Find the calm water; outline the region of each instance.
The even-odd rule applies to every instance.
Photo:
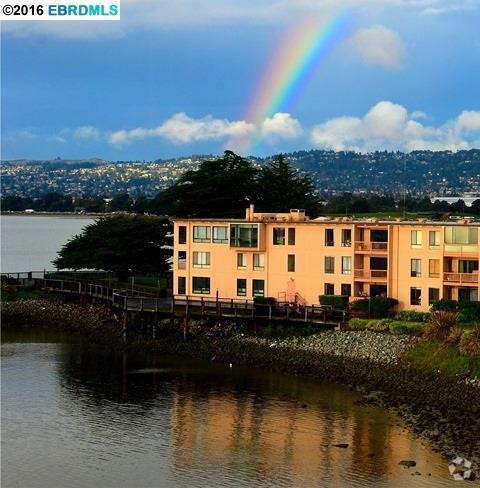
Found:
[[[62,246],[74,235],[80,233],[81,229],[94,220],[90,218],[33,216],[6,216],[2,215],[0,219],[1,231],[1,272],[36,271],[55,269],[51,263]]]
[[[3,333],[2,366],[2,487],[208,487],[427,487],[460,486],[449,478],[447,461],[413,436],[398,418],[379,408],[355,405],[356,396],[341,388],[307,379],[204,362],[181,360],[152,355],[113,354],[46,332]],[[416,459],[417,467],[408,471],[397,464],[402,459]],[[332,443],[349,443],[348,449],[332,447]],[[411,475],[417,469],[422,475]]]

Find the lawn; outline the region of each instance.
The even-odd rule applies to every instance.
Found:
[[[457,346],[448,344],[429,341],[422,341],[406,353],[405,360],[416,367],[426,368],[451,374],[467,374],[470,376],[480,376],[480,357],[466,356],[461,355]]]

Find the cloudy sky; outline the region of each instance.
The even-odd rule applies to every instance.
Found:
[[[78,158],[99,157],[114,160],[146,160],[202,153],[219,153],[227,147],[259,155],[309,148],[370,150],[461,149],[480,146],[480,0],[121,0],[121,22],[6,22],[1,26],[2,82],[2,158]],[[332,19],[342,15],[342,27],[314,67],[294,101],[259,119],[248,118],[249,110],[273,59],[287,57],[289,35],[308,19]]]

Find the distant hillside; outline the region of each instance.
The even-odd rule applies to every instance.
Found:
[[[318,150],[302,151],[286,154],[286,159],[301,172],[311,173],[320,194],[327,196],[345,192],[386,193],[401,194],[405,190],[412,195],[458,195],[466,193],[480,194],[480,149],[466,151],[450,152],[417,151],[409,153],[393,152],[377,152],[365,154],[350,152],[339,152]],[[109,196],[123,192],[136,196],[143,194],[151,197],[170,185],[187,170],[195,170],[202,161],[215,157],[211,155],[195,155],[189,157],[148,162],[140,161],[119,161],[113,162],[95,158],[80,160],[59,159],[30,161],[26,160],[2,161],[2,193],[6,195],[37,196],[52,191],[70,195]],[[251,158],[259,165],[269,163],[270,158]]]

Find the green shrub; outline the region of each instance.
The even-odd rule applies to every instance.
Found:
[[[399,321],[414,322],[426,322],[431,314],[427,312],[422,312],[411,310],[404,310],[399,312],[395,316],[395,320]]]
[[[367,312],[373,317],[378,318],[386,317],[390,315],[392,308],[398,304],[398,300],[389,297],[377,296],[378,297],[365,298],[353,301],[350,305],[351,309],[360,311]]]
[[[369,322],[369,320],[368,319],[356,318],[351,318],[348,323],[348,328],[352,329],[353,330],[362,330],[366,329]]]
[[[386,332],[389,330],[389,326],[391,322],[391,319],[372,319],[370,320],[369,320],[367,325],[367,329],[370,330],[378,332]]]
[[[458,345],[460,342],[462,336],[465,332],[465,328],[462,327],[458,325],[452,327],[445,341],[449,343],[449,344]]]
[[[431,307],[431,312],[440,311],[457,311],[459,308],[459,302],[454,300],[442,299],[433,303]]]
[[[459,301],[442,299],[434,303],[431,308],[431,311],[459,311],[458,323],[465,324],[480,325],[480,302],[476,301]]]
[[[480,324],[480,302],[466,301],[460,301],[459,304],[460,315],[459,316],[459,323],[466,324]]]
[[[389,331],[393,334],[397,335],[401,334],[416,335],[420,335],[426,325],[422,322],[400,321],[395,320],[390,322],[389,327]]]
[[[442,341],[445,341],[448,337],[452,328],[458,323],[459,313],[454,311],[439,310],[431,313],[426,327],[423,332],[424,338]]]
[[[346,310],[348,306],[349,297],[341,295],[319,295],[319,301],[320,305],[325,306],[332,307],[330,308],[337,309]]]
[[[480,356],[480,326],[470,330],[466,330],[463,334],[460,340],[459,349],[460,353],[465,356]]]

